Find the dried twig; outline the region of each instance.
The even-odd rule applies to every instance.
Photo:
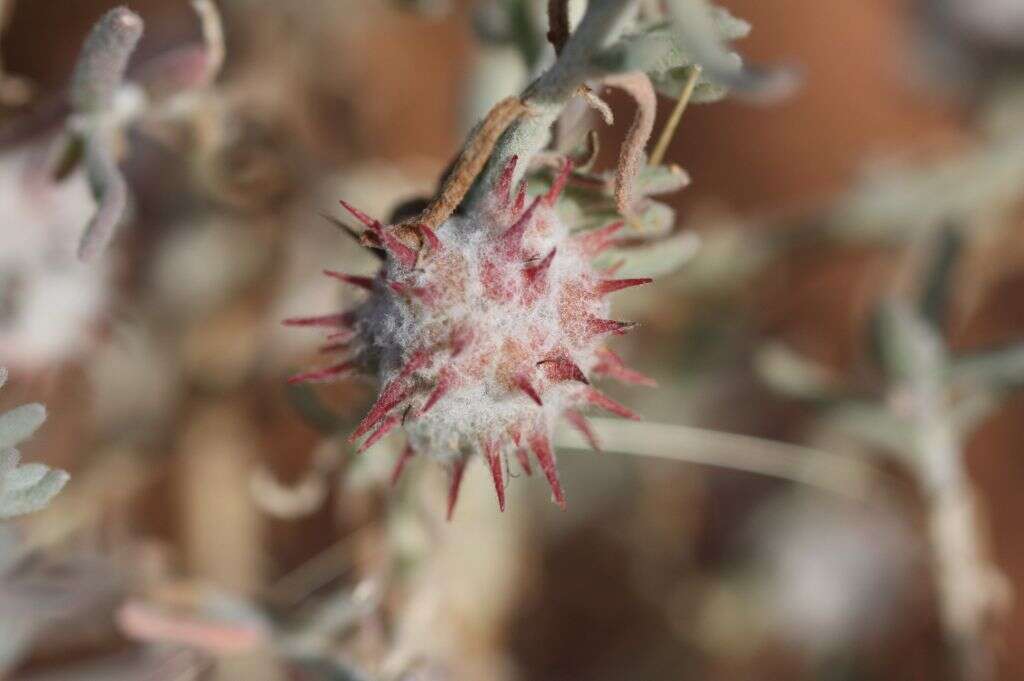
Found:
[[[649,159],[650,165],[660,165],[664,158],[665,154],[696,87],[701,73],[700,65],[695,65],[691,70],[685,86],[671,114],[662,131]]]
[[[403,221],[402,225],[410,226],[424,224],[434,229],[450,217],[458,207],[468,191],[490,157],[498,140],[510,125],[526,113],[528,109],[518,97],[510,97],[503,100],[493,107],[484,120],[477,128],[463,150],[455,166],[448,175],[437,197],[416,217]]]

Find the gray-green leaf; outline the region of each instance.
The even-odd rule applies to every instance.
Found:
[[[24,441],[33,435],[46,419],[46,408],[40,404],[27,404],[19,407],[0,415],[0,448],[7,448],[12,447]]]
[[[9,449],[0,452],[0,520],[38,511],[48,505],[67,483],[69,476],[65,471],[50,468],[38,463],[19,465],[20,455],[17,450]]]

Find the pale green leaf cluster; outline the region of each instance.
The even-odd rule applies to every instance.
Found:
[[[643,71],[649,75],[657,90],[666,97],[676,99],[681,95],[694,68],[699,65],[695,51],[677,25],[666,21],[639,26],[595,58],[596,63],[609,72]],[[733,16],[724,8],[714,6],[711,10],[716,42],[724,45],[747,36],[751,29],[750,24]],[[690,100],[699,103],[717,101],[728,95],[728,88],[702,72]],[[729,58],[738,72],[744,64],[739,54],[729,51]]]
[[[0,519],[7,519],[43,509],[60,492],[70,477],[65,471],[54,469],[38,463],[20,464],[21,456],[16,447],[33,435],[46,419],[46,408],[40,404],[26,404],[0,415]],[[6,382],[7,374],[5,369],[0,368],[0,387]]]

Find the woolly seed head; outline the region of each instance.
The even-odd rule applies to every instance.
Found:
[[[325,325],[335,328],[333,349],[348,352],[348,360],[331,367],[294,377],[292,381],[324,381],[358,370],[376,374],[382,387],[377,402],[351,436],[366,449],[399,425],[405,429],[409,442],[395,475],[415,452],[443,462],[451,472],[449,514],[454,507],[467,459],[481,453],[492,472],[500,506],[504,508],[504,472],[511,454],[530,473],[529,452],[535,456],[552,489],[555,501],[564,507],[564,497],[549,439],[557,419],[564,417],[596,443],[579,409],[591,404],[631,418],[633,413],[596,390],[588,378],[595,373],[625,378],[644,378],[630,371],[603,345],[607,335],[622,334],[633,325],[608,319],[608,293],[650,280],[607,280],[590,264],[593,257],[610,244],[618,224],[574,238],[553,207],[571,169],[567,164],[548,193],[527,201],[522,187],[512,193],[513,159],[493,194],[474,213],[448,218],[436,231],[420,225],[418,250],[401,239],[397,231],[344,204],[368,228],[362,238],[387,255],[375,278],[327,273],[369,292],[365,302],[349,312],[327,317],[287,320],[293,325]]]

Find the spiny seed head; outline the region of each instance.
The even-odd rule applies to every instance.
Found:
[[[552,489],[556,503],[565,506],[550,440],[556,421],[563,417],[597,444],[579,409],[590,404],[630,418],[636,415],[593,388],[588,377],[595,373],[642,380],[603,346],[607,336],[624,333],[632,324],[610,320],[607,293],[651,281],[646,279],[609,281],[595,270],[590,259],[609,245],[616,227],[603,230],[600,236],[574,237],[553,208],[570,169],[568,163],[550,192],[526,202],[504,181],[475,213],[451,217],[435,231],[423,225],[418,251],[400,239],[397,233],[345,203],[352,214],[366,225],[368,241],[388,256],[373,280],[331,273],[333,277],[370,291],[365,301],[349,313],[288,321],[293,324],[337,326],[348,331],[345,362],[293,378],[298,381],[331,380],[355,368],[377,375],[382,387],[377,402],[353,433],[352,440],[363,438],[363,450],[401,424],[409,444],[399,463],[400,468],[417,451],[444,463],[451,472],[450,513],[456,500],[465,464],[472,455],[482,454],[493,476],[500,506],[504,508],[504,464],[512,454],[529,473],[527,449],[535,456]],[[511,178],[513,159],[506,175]]]

